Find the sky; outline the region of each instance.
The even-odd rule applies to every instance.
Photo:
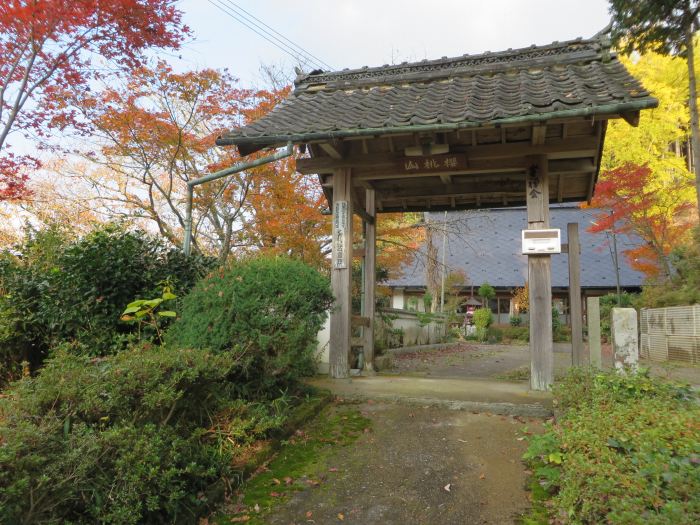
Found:
[[[607,25],[610,19],[607,0],[298,0],[294,2],[278,0],[180,0],[177,5],[184,13],[184,21],[194,32],[193,39],[180,50],[181,60],[173,58],[178,68],[189,69],[208,67],[220,69],[226,68],[246,86],[261,85],[260,64],[274,65],[290,71],[297,62],[282,51],[213,5],[236,4],[335,69],[353,68],[469,54],[546,44],[581,37],[590,37]]]

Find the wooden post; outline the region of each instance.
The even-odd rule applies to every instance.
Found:
[[[580,277],[580,247],[578,225],[577,223],[569,223],[567,226],[568,250],[569,284],[569,309],[571,330],[572,350],[572,362],[573,366],[585,366],[584,350],[582,334],[582,311]]]
[[[531,389],[541,391],[548,390],[553,382],[552,300],[551,281],[551,255],[528,255],[530,336],[529,346],[531,358]],[[536,164],[529,169],[526,182],[528,229],[540,229],[549,227],[549,193],[548,160],[546,155],[536,156]]]
[[[588,338],[589,357],[591,366],[602,368],[601,347],[600,307],[599,297],[587,297],[587,316]]]
[[[375,189],[366,189],[366,213],[375,219],[374,222],[366,222],[365,227],[365,245],[364,284],[363,282],[364,294],[363,308],[362,316],[369,320],[369,326],[363,327],[364,349],[364,371],[370,374],[374,372],[374,367],[373,363],[374,357],[375,293],[376,269],[376,220]]]
[[[353,211],[351,185],[351,169],[339,169],[333,175],[333,211],[331,281],[331,285],[335,300],[330,319],[329,368],[330,376],[334,378],[346,378],[349,374],[349,357],[351,345],[351,283],[352,261],[352,226]]]

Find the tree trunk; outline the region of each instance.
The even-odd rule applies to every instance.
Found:
[[[434,241],[435,226],[430,222],[429,213],[425,211],[424,218],[426,233],[426,288],[431,297],[430,308],[431,313],[437,311],[439,296],[440,278],[438,260],[438,251]]]
[[[691,26],[686,35],[687,61],[689,80],[689,103],[691,130],[691,139],[693,163],[693,170],[695,174],[695,183],[697,203],[699,214],[700,212],[700,162],[697,161],[700,159],[700,129],[697,100],[697,89],[694,62],[694,51],[693,32]]]

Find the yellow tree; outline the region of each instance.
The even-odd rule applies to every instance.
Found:
[[[632,128],[623,121],[613,120],[609,122],[601,167],[603,171],[611,170],[627,164],[646,165],[654,172],[654,183],[658,184],[660,189],[680,183],[687,188],[682,197],[689,200],[694,198],[693,188],[687,185],[695,180],[688,162],[687,147],[689,136],[689,114],[687,104],[687,71],[685,63],[682,59],[649,52],[636,58],[622,57],[623,61],[633,75],[641,80],[642,84],[659,99],[659,108],[641,112],[639,127]]]

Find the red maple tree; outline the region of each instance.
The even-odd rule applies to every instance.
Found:
[[[600,210],[593,225],[587,230],[594,233],[609,231],[618,234],[629,234],[644,242],[624,252],[631,266],[653,279],[670,279],[672,269],[669,260],[669,256],[673,248],[678,247],[688,235],[689,228],[694,222],[691,203],[681,197],[679,192],[689,187],[688,181],[680,181],[660,187],[649,167],[632,164],[626,164],[620,167],[602,173],[597,185],[591,206]]]
[[[177,9],[175,0],[4,0],[0,5],[0,200],[20,197],[25,190],[27,171],[40,165],[38,159],[25,155],[13,155],[8,149],[7,139],[13,133],[39,138],[38,147],[46,146],[42,142],[52,130],[61,130],[69,126],[85,126],[72,105],[74,93],[90,90],[91,81],[112,72],[132,69],[142,64],[144,51],[153,48],[178,48],[189,29],[181,24],[181,12]]]

